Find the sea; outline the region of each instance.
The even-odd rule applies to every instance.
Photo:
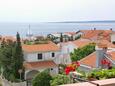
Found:
[[[51,33],[62,32],[71,32],[76,31],[74,32],[81,30],[90,30],[95,28],[98,29],[108,30],[112,28],[114,31],[115,29],[115,21],[113,22],[101,22],[95,21],[97,22],[46,22],[30,23],[24,23],[20,22],[22,23],[6,22],[0,22],[0,35],[10,35],[15,36],[17,32],[19,32],[21,36],[21,37],[25,37],[28,32],[28,30],[34,35],[46,35]]]

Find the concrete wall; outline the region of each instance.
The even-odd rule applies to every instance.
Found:
[[[115,34],[111,34],[111,42],[115,41]]]
[[[37,70],[39,74],[41,72],[45,70],[48,68],[35,68],[37,69],[25,70],[25,79],[27,79],[29,77],[33,78],[37,73]],[[58,73],[58,67],[52,67],[47,69],[49,69],[50,69],[50,74],[53,75],[59,74]]]
[[[79,69],[85,72],[90,72],[92,69],[91,68],[81,64],[80,65]]]
[[[66,42],[68,43],[62,43],[57,45],[60,46],[61,46],[61,53],[64,54],[70,53],[74,51],[75,48],[77,48],[76,45],[71,42]]]
[[[91,81],[97,84],[99,84],[99,86],[115,86],[115,78],[111,78],[113,79],[107,79],[103,80]],[[88,82],[83,82],[81,83],[76,83],[72,84],[60,85],[61,86],[97,86]]]
[[[40,52],[28,53],[24,53],[24,57],[25,61],[30,62],[40,61],[49,60],[53,60],[58,57],[56,56],[59,56],[60,52],[58,51],[56,52]],[[38,59],[38,56],[36,56],[40,53],[42,53],[42,59]],[[55,57],[52,57],[52,53],[55,53]]]
[[[61,54],[59,57],[54,60],[56,64],[71,64],[71,59],[69,54]]]

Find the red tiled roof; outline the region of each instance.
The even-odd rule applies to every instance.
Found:
[[[111,34],[115,34],[115,30],[114,32],[113,30]]]
[[[92,67],[96,67],[96,52],[93,52],[93,53],[80,60],[80,64],[82,64]]]
[[[41,68],[48,68],[57,67],[56,63],[53,61],[39,61],[35,62],[25,62],[24,65],[25,68],[28,69]]]
[[[1,36],[1,37],[0,41],[4,41],[3,40],[7,42],[8,40],[15,41],[16,41],[16,38],[13,36]]]
[[[90,39],[96,39],[94,38],[98,39],[99,34],[100,35],[104,38],[102,39],[110,40],[110,35],[112,32],[112,30],[82,30],[80,31],[84,33],[85,34],[81,37],[83,38]]]
[[[104,45],[109,48],[115,48],[115,45],[110,42],[107,40],[100,40],[100,42],[98,43],[102,44],[102,47]]]
[[[113,52],[108,52],[108,55],[110,55],[111,59],[115,61],[115,51],[111,51]]]
[[[73,43],[78,47],[82,47],[89,44],[90,43],[91,43],[93,42],[87,39],[79,39],[72,42]]]
[[[92,67],[96,67],[96,52],[93,53],[80,60],[80,63],[84,65],[86,65]],[[107,56],[108,54],[112,60],[115,60],[115,51],[110,51],[112,52],[107,52]]]
[[[22,45],[22,47],[23,51],[28,52],[39,52],[52,51],[58,51],[60,49],[57,45],[52,42],[48,42],[47,44],[40,44],[26,45]]]

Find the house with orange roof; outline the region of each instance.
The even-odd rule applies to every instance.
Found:
[[[0,36],[0,41],[1,43],[4,39],[5,42],[12,41],[12,42],[16,41],[16,37],[12,36]]]
[[[115,45],[111,45],[106,43],[108,42],[103,43],[105,42],[99,42],[98,44],[97,42],[96,51],[91,54],[80,60],[80,65],[81,63],[80,68],[80,69],[87,72],[95,68],[108,68],[114,66],[115,66]]]
[[[60,54],[60,48],[55,44],[49,41],[48,43],[44,44],[33,44],[31,45],[23,44],[22,47],[24,54],[24,61],[25,59],[23,66],[24,64],[25,70],[25,78],[26,80],[31,79],[38,73],[46,69],[49,69],[50,70],[50,74],[53,75],[58,74],[58,64],[57,66],[58,61],[58,57]]]
[[[83,33],[82,38],[93,40],[96,41],[94,40],[98,40],[98,37],[101,36],[102,38],[102,39],[110,41],[111,38],[110,35],[113,31],[111,29],[109,30],[96,30],[96,28],[92,29],[94,30],[79,30]]]
[[[60,46],[63,53],[70,53],[74,51],[74,49],[80,48],[85,46],[91,43],[92,43],[94,42],[88,39],[78,39],[78,40],[66,42],[59,43],[58,46]]]
[[[58,62],[62,64],[71,64],[71,60],[70,53],[75,51],[73,50],[79,48],[80,48],[85,46],[93,42],[87,39],[80,39],[78,40],[72,41],[59,43],[58,46],[60,47],[61,51],[61,53],[59,57],[59,61]]]

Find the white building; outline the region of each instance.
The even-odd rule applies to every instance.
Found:
[[[110,36],[111,36],[111,43],[115,43],[115,32],[112,32]]]
[[[78,40],[66,42],[59,43],[58,46],[62,47],[61,48],[61,52],[65,54],[68,53],[68,54],[75,51],[73,50],[79,48],[80,48],[85,46],[91,43],[92,43],[94,42],[88,39],[78,39]]]
[[[62,34],[65,35],[69,37],[70,39],[72,37],[73,40],[76,40],[76,38],[80,37],[83,33],[79,31],[75,32],[66,32]],[[68,38],[68,40],[69,40],[69,39]]]
[[[22,46],[24,54],[24,58],[25,62],[24,61],[25,73],[25,79],[32,79],[37,73],[42,71],[46,69],[50,69],[50,73],[51,75],[58,74],[58,67],[57,63],[59,63],[58,60],[59,62],[58,58],[59,58],[58,56],[60,55],[60,51],[59,47],[55,44],[51,42],[46,43],[48,44],[42,44],[28,45],[24,45]]]
[[[70,32],[56,33],[48,34],[48,37],[52,38],[56,38],[54,40],[54,42],[60,43],[60,38],[62,33],[63,38],[63,42],[66,42],[75,40],[80,37],[83,33],[79,31],[75,32]]]

